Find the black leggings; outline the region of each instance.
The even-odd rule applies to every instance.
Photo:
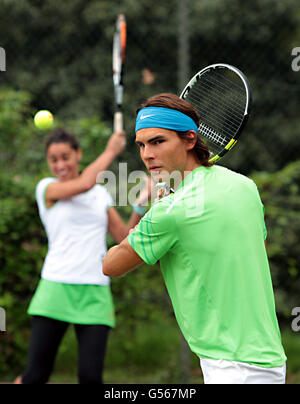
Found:
[[[69,325],[68,323],[63,322],[39,316],[34,316],[33,321],[31,338],[30,342],[27,368],[22,378],[22,384],[43,384],[47,383],[50,377],[54,364],[59,345]],[[76,336],[78,341],[79,353],[78,378],[80,384],[102,384],[102,374],[106,347],[109,330],[109,326],[99,325],[75,325]]]

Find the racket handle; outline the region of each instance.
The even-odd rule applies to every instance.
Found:
[[[123,116],[122,112],[119,111],[114,114],[114,132],[123,131]],[[126,139],[124,136],[124,146],[126,146]]]
[[[114,114],[114,132],[121,131],[123,131],[123,116],[122,112],[119,112],[119,111]]]

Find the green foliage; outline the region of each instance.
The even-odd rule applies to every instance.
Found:
[[[291,329],[286,329],[282,334],[283,343],[288,360],[287,363],[287,371],[288,377],[287,379],[289,384],[300,384],[300,367],[299,358],[300,342],[299,333],[292,332]]]
[[[288,0],[284,2],[269,0],[245,2],[237,0],[192,1],[193,15],[191,19],[192,29],[191,59],[195,72],[199,61],[199,51],[201,55],[201,65],[206,65],[217,62],[229,63],[238,67],[248,76],[253,92],[253,106],[248,124],[242,138],[242,142],[237,145],[238,151],[225,158],[221,163],[248,175],[254,170],[275,171],[289,162],[298,158],[297,151],[300,147],[297,132],[299,124],[299,98],[300,75],[291,70],[291,49],[300,41],[299,28],[299,8],[295,0]]]
[[[300,275],[300,247],[299,243],[300,225],[299,211],[300,207],[300,160],[290,164],[282,170],[272,174],[262,173],[258,173],[253,177],[260,190],[262,199],[266,209],[266,213],[268,233],[268,253],[270,261],[277,303],[277,309],[281,317],[286,319],[286,321],[290,321],[292,308],[299,306]]]
[[[27,92],[21,91],[18,92],[11,89],[2,89],[0,93],[0,170],[3,172],[14,172],[16,176],[29,175],[37,176],[41,177],[45,174],[49,174],[46,163],[45,152],[45,141],[50,132],[37,129],[33,121],[33,117],[36,111],[31,104],[32,98]],[[55,115],[54,127],[64,127],[76,135],[83,151],[83,158],[81,163],[82,169],[84,168],[100,154],[104,149],[111,132],[104,123],[100,121],[98,117],[83,118],[75,120],[62,121]]]
[[[45,250],[45,238],[39,222],[37,211],[34,201],[34,186],[29,178],[20,179],[5,173],[0,173],[0,180],[0,305],[5,308],[7,315],[7,326],[8,332],[1,335],[0,354],[0,367],[2,376],[24,363],[27,348],[23,341],[28,341],[29,325],[29,319],[26,315],[26,307],[37,283],[38,276],[42,263]]]
[[[156,93],[168,91],[178,93],[178,37],[178,0],[170,0],[166,2],[142,0],[123,0],[116,2],[105,0],[67,0],[60,2],[49,0],[3,0],[1,4],[0,17],[3,23],[0,35],[0,44],[7,52],[7,71],[0,75],[0,86],[9,86],[30,92],[35,110],[47,108],[62,120],[98,116],[110,127],[112,126],[113,92],[111,53],[115,19],[120,12],[126,14],[128,25],[128,40],[125,82],[125,122],[128,133],[128,159],[135,151],[132,135],[136,107],[147,97]],[[248,174],[256,168],[271,171],[281,168],[290,160],[298,158],[296,151],[300,146],[296,130],[299,125],[298,100],[300,75],[291,70],[292,61],[291,50],[299,44],[300,37],[298,0],[275,1],[271,0],[254,0],[248,3],[237,0],[188,0],[187,4],[189,13],[188,27],[190,40],[190,74],[211,63],[224,62],[237,66],[248,75],[254,94],[254,108],[243,143],[238,146],[240,151],[224,161],[228,166]],[[153,82],[147,84],[143,78],[144,68],[154,73]]]
[[[180,335],[177,324],[173,318],[165,317],[163,311],[155,322],[151,317],[148,320],[140,321],[135,324],[134,331],[131,331],[127,323],[119,320],[117,328],[111,331],[108,344],[104,372],[104,383],[173,383],[179,380],[180,366],[180,359],[179,355],[180,347]],[[60,381],[77,383],[77,343],[74,330],[70,328],[64,338],[60,347],[54,371],[52,376],[50,382],[56,382]],[[199,360],[196,359],[192,366],[193,370],[198,370],[198,375],[194,382],[199,383],[201,380],[199,376]],[[131,344],[130,349],[127,341],[130,340]],[[147,306],[147,302],[143,302],[143,305]],[[115,299],[117,304],[117,295]],[[151,284],[147,287],[151,288]],[[158,305],[155,310],[157,311]]]
[[[48,132],[38,130],[33,123],[33,115],[37,110],[47,108],[54,113],[56,127],[63,126],[78,135],[83,151],[82,169],[102,152],[111,132],[113,107],[113,87],[111,69],[111,52],[114,24],[117,14],[125,12],[128,24],[128,46],[125,81],[126,87],[124,104],[128,146],[122,157],[129,165],[129,170],[142,168],[134,143],[133,131],[135,111],[140,102],[149,96],[162,91],[179,92],[177,76],[178,54],[178,27],[177,0],[165,2],[142,0],[125,0],[114,2],[107,0],[67,0],[60,2],[49,0],[2,0],[0,11],[1,24],[0,45],[6,50],[8,71],[0,73],[0,305],[7,310],[8,332],[0,335],[0,373],[1,377],[24,370],[30,330],[30,320],[26,313],[27,306],[38,282],[40,272],[47,248],[47,241],[39,219],[34,197],[35,183],[49,173],[45,159],[44,145]],[[291,49],[300,45],[300,17],[298,0],[277,1],[269,0],[254,0],[248,3],[237,0],[189,0],[189,15],[191,74],[210,63],[227,62],[237,66],[247,74],[254,91],[254,104],[251,118],[241,142],[221,163],[246,174],[262,169],[267,172],[254,174],[266,208],[269,235],[268,248],[278,310],[281,320],[290,321],[291,308],[299,306],[298,293],[300,287],[299,266],[299,210],[300,164],[297,160],[300,141],[297,131],[299,124],[299,73],[291,72]],[[174,358],[179,348],[178,333],[158,267],[152,268],[145,266],[137,272],[112,282],[116,306],[118,327],[113,331],[109,346],[109,366],[114,373],[121,382],[128,367],[127,358],[131,358],[135,380],[141,380],[146,368],[152,373],[158,366],[162,371],[155,380],[176,381],[178,364]],[[152,83],[148,84],[142,79],[145,67],[154,73]],[[131,208],[125,207],[119,210],[124,219],[128,218]],[[297,361],[293,361],[293,370],[298,371]],[[163,362],[172,363],[169,368],[163,367]],[[116,162],[111,168],[117,173]],[[285,167],[290,160],[296,162]],[[109,237],[109,246],[114,243]]]
[[[24,369],[28,347],[30,331],[30,319],[25,312],[39,280],[41,269],[47,248],[47,241],[39,219],[34,197],[35,183],[31,178],[26,176],[18,177],[1,173],[0,180],[0,304],[7,311],[7,332],[1,335],[0,356],[0,377],[6,377],[14,372],[18,373]],[[146,360],[150,371],[161,365],[174,354],[174,344],[178,343],[178,332],[170,336],[166,333],[163,338],[157,331],[163,332],[169,329],[172,320],[174,330],[175,323],[160,272],[158,267],[152,268],[145,266],[138,271],[129,275],[125,278],[114,280],[112,284],[117,316],[117,329],[113,331],[111,340],[109,361],[111,367],[127,366],[128,357],[132,358],[132,367],[140,368]],[[148,324],[148,337],[143,333]]]
[[[0,185],[0,304],[7,311],[7,333],[1,334],[0,357],[0,376],[7,376],[24,370],[30,334],[30,319],[25,312],[40,278],[40,273],[47,250],[47,239],[40,220],[35,200],[35,186],[40,178],[50,175],[45,162],[44,142],[48,133],[34,128],[32,109],[30,103],[31,98],[27,93],[5,90],[0,93],[0,125],[2,133],[1,142]],[[155,324],[157,329],[163,327],[163,318],[167,324],[172,318],[172,311],[166,294],[158,267],[149,269],[145,266],[142,270],[123,279],[114,281],[112,287],[115,298],[118,326],[111,343],[111,362],[113,366],[125,365],[126,359],[129,355],[138,368],[144,360],[148,360],[151,369],[162,364],[166,354],[170,354],[167,345],[169,338],[162,339],[164,345],[159,345],[154,337],[149,340],[143,334],[143,324]],[[65,127],[76,134],[83,150],[82,168],[92,161],[104,150],[110,131],[97,117],[65,122]],[[131,207],[118,208],[120,213],[126,221],[131,213]],[[156,360],[152,355],[155,344],[157,353]],[[55,120],[55,126],[61,126],[61,121]],[[109,237],[109,246],[113,245],[113,240]],[[140,355],[144,350],[144,356]],[[175,334],[173,341],[177,338]]]
[[[32,123],[32,111],[29,94],[7,90],[0,93],[1,160],[0,185],[0,306],[7,310],[7,333],[1,334],[0,357],[0,376],[7,377],[20,372],[24,369],[30,333],[30,319],[25,312],[39,280],[41,268],[47,249],[47,240],[39,218],[34,196],[35,185],[40,178],[49,174],[45,163],[44,140],[47,133],[37,130]],[[113,280],[112,284],[117,316],[117,327],[111,334],[108,350],[107,365],[109,379],[115,377],[121,382],[127,379],[117,370],[127,368],[136,380],[140,380],[140,373],[147,374],[155,373],[158,381],[171,382],[178,379],[180,336],[158,266],[151,267],[145,266],[123,278]],[[278,312],[282,320],[289,324],[292,307],[299,306],[298,293],[300,287],[299,264],[300,251],[297,238],[300,228],[299,212],[300,162],[296,162],[275,173],[257,173],[253,177],[259,187],[266,210],[269,235],[268,240],[268,250],[273,278]],[[67,128],[77,134],[83,149],[83,168],[104,149],[110,130],[97,118],[84,118],[64,123]],[[70,347],[63,345],[57,370],[65,369],[68,363],[74,365],[75,346],[73,339]],[[125,207],[119,210],[125,220],[129,217],[131,208]],[[155,371],[156,367],[162,369],[158,375]],[[109,246],[113,245],[112,239],[108,238]],[[61,126],[61,122],[57,119],[55,125]],[[34,149],[36,158],[32,158]],[[174,363],[168,367],[165,363]],[[129,357],[131,366],[127,364]]]

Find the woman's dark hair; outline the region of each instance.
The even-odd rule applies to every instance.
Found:
[[[198,114],[191,104],[174,94],[168,93],[162,93],[149,98],[136,110],[137,114],[142,109],[148,107],[159,107],[177,110],[188,116],[193,119],[197,126],[199,128],[200,122]],[[214,164],[209,161],[210,157],[210,153],[207,145],[198,136],[194,149],[198,159],[203,166],[209,167]],[[177,132],[178,136],[183,139],[189,140],[189,137],[186,136],[186,132]]]
[[[45,147],[47,152],[49,147],[53,144],[56,143],[66,143],[70,145],[72,149],[76,150],[77,152],[80,147],[79,143],[75,136],[64,129],[62,128],[58,128],[53,131],[50,134],[46,141]]]

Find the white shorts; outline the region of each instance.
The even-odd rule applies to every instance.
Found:
[[[204,378],[204,384],[285,384],[286,376],[286,365],[274,368],[263,368],[245,363],[222,360],[216,360],[199,358]]]

